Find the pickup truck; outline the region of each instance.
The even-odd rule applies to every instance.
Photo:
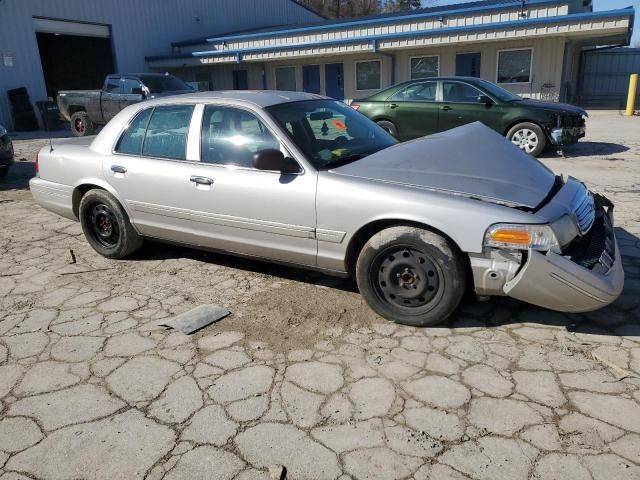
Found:
[[[168,74],[163,74],[143,73],[145,74],[126,74],[110,75],[106,77],[102,90],[82,90],[62,91],[58,93],[57,102],[61,116],[70,123],[72,132],[75,136],[81,137],[95,133],[97,127],[108,123],[115,115],[128,106],[149,99],[185,93],[191,93],[195,90],[180,79]]]

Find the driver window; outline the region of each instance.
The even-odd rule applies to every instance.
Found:
[[[141,88],[141,85],[139,80],[131,78],[125,78],[123,79],[122,88],[122,92],[120,93],[127,94],[133,94],[133,90],[136,88]]]
[[[279,141],[254,114],[240,109],[210,105],[205,107],[201,135],[201,162],[223,165],[231,165],[248,168],[253,168],[253,160],[254,154],[261,150],[270,149],[281,149]]]
[[[437,82],[432,81],[428,82],[424,82],[413,84],[391,96],[391,100],[398,101],[426,101],[431,102],[435,101],[437,88]]]

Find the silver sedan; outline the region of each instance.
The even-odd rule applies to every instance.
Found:
[[[477,295],[505,295],[558,311],[577,312],[598,309],[614,301],[623,289],[624,276],[613,228],[612,205],[604,196],[593,194],[577,179],[560,177],[479,122],[401,144],[368,119],[342,103],[321,96],[292,92],[207,92],[155,100],[127,107],[110,122],[89,146],[67,145],[39,151],[37,177],[31,180],[31,191],[38,204],[67,218],[79,220],[90,245],[107,258],[124,258],[140,248],[145,237],[319,270],[335,276],[353,276],[371,308],[384,317],[405,324],[424,326],[442,322],[457,308],[466,289],[473,289]]]

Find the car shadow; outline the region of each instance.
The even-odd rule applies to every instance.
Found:
[[[565,147],[563,154],[565,158],[582,157],[604,157],[619,154],[628,151],[630,147],[620,144],[607,142],[581,141],[575,144]],[[541,158],[557,158],[558,156],[557,152],[553,149],[549,147],[541,156]],[[606,160],[611,161],[622,160],[618,158],[603,158]]]
[[[17,161],[9,168],[8,174],[4,178],[0,178],[0,191],[13,190],[25,190],[29,188],[29,180],[35,176],[35,163],[28,161]]]
[[[616,234],[620,249],[627,280],[622,294],[616,302],[598,311],[575,314],[565,314],[538,307],[507,297],[493,297],[486,301],[479,301],[471,291],[466,295],[461,306],[448,321],[439,326],[428,328],[443,328],[462,329],[472,327],[494,328],[509,325],[528,323],[560,327],[574,333],[616,336],[640,336],[640,316],[634,314],[640,307],[640,238],[622,228],[616,228]],[[261,275],[279,278],[351,293],[358,293],[357,284],[350,278],[336,278],[317,272],[265,262],[255,259],[241,258],[219,253],[192,249],[187,247],[148,242],[131,260],[148,261],[184,258],[241,270]]]

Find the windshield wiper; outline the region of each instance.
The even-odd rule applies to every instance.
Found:
[[[341,157],[331,161],[325,164],[322,168],[327,169],[333,168],[345,165],[363,158],[367,156],[367,154],[360,153],[356,154],[352,154]]]

